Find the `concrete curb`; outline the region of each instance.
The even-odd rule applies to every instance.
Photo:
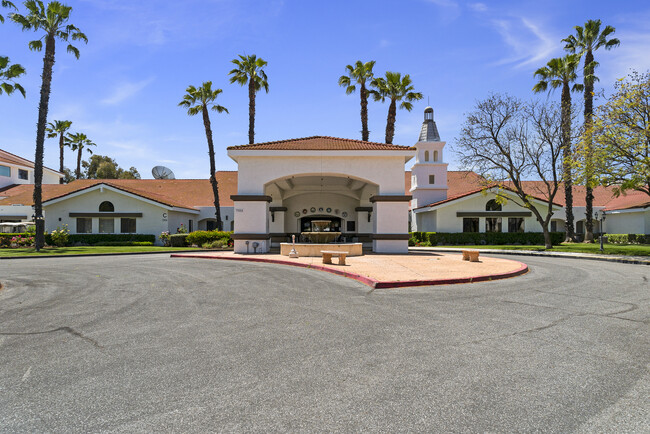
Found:
[[[32,259],[49,258],[59,258],[82,257],[107,256],[117,256],[140,255],[163,254],[168,254],[173,253],[178,251],[170,250],[165,251],[135,252],[98,253],[70,254],[65,254],[45,255],[41,256],[37,255],[29,256],[1,257],[0,255],[0,260]],[[201,252],[210,251],[203,249],[188,250],[189,253],[196,252]]]
[[[531,256],[579,259],[612,262],[643,265],[650,265],[650,259],[647,260],[630,257],[615,255],[604,256],[584,253],[556,252],[552,252],[523,250],[477,249],[468,250],[476,250],[481,253],[520,256]],[[409,247],[409,251],[416,252],[458,253],[469,249],[465,248],[424,247]]]
[[[237,261],[243,261],[284,265],[313,269],[330,273],[358,281],[374,289],[383,289],[422,286],[430,286],[454,284],[469,283],[504,279],[518,276],[527,273],[529,270],[527,265],[517,261],[512,261],[521,264],[518,269],[511,272],[450,279],[424,280],[390,281],[381,281],[354,273],[327,267],[315,264],[307,264],[274,259],[243,257],[225,257],[174,253],[169,256],[173,258],[186,258],[211,259]]]

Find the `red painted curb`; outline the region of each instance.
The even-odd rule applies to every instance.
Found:
[[[241,261],[267,263],[300,267],[313,269],[338,275],[358,281],[376,289],[422,286],[429,286],[453,284],[470,283],[485,281],[497,280],[514,277],[527,273],[529,270],[526,264],[516,261],[511,261],[520,263],[520,268],[511,272],[487,275],[482,275],[463,278],[427,280],[389,281],[381,281],[368,277],[345,271],[322,266],[274,259],[244,257],[226,257],[189,254],[171,254],[170,257],[179,258],[216,259],[222,260]]]

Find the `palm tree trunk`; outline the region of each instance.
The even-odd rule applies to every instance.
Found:
[[[64,171],[64,133],[62,132],[61,131],[59,140],[60,154],[60,165],[59,170],[62,174]],[[60,184],[63,184],[63,178],[60,179]]]
[[[223,230],[220,211],[218,187],[218,183],[215,176],[216,171],[215,156],[212,134],[207,105],[203,104],[202,112],[209,152],[210,168],[210,182],[213,192],[214,197],[215,215],[217,222],[217,228],[220,232]]]
[[[83,148],[80,143],[79,145],[77,159],[76,176],[76,180],[80,179],[81,175],[81,166],[82,152]]]
[[[388,112],[386,130],[385,139],[385,143],[392,144],[393,138],[394,138],[396,115],[396,101],[392,99],[390,103]]]
[[[571,129],[571,99],[569,83],[564,81],[562,92],[561,101],[561,116],[563,164],[563,179],[565,191],[565,208],[566,212],[565,221],[565,242],[575,242],[572,187],[573,182],[572,175]]]
[[[254,136],[255,114],[255,100],[256,96],[255,87],[255,83],[252,78],[249,81],[249,129],[248,133],[249,137],[249,144],[254,144]]]
[[[44,224],[42,204],[42,192],[43,162],[45,131],[46,127],[52,76],[52,71],[55,60],[55,43],[54,34],[50,34],[46,37],[45,48],[45,55],[43,61],[42,83],[40,96],[37,128],[36,145],[34,165],[34,194],[33,192],[35,225],[36,230],[35,239],[35,247],[38,252],[45,244]]]
[[[593,62],[593,54],[591,50],[588,50],[585,56],[585,62],[584,73],[585,77],[584,84],[584,120],[586,148],[585,167],[586,195],[586,205],[585,212],[586,216],[585,229],[585,242],[593,242],[594,238],[593,233],[593,146],[591,133],[593,108],[593,79],[586,78],[593,76],[594,71]]]
[[[368,113],[367,109],[368,103],[368,92],[365,86],[365,83],[361,83],[360,95],[361,97],[361,111],[362,133],[362,141],[369,141],[368,120]]]

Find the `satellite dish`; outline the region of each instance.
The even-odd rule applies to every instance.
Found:
[[[175,179],[174,172],[173,174],[172,170],[164,166],[155,166],[152,170],[152,174],[155,179]]]

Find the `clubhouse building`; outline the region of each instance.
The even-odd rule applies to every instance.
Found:
[[[234,230],[235,252],[246,253],[254,244],[256,252],[265,252],[296,235],[298,241],[313,230],[315,220],[321,230],[336,233],[337,242],[358,243],[379,253],[407,252],[409,231],[454,232],[542,232],[532,212],[510,201],[502,205],[496,201],[498,187],[490,187],[476,172],[448,171],[445,159],[445,142],[441,141],[431,107],[426,107],[420,136],[412,147],[321,136],[228,147],[227,153],[238,165],[238,171],[220,171],[216,173],[224,230]],[[66,223],[72,233],[135,233],[160,235],[164,230],[174,234],[181,225],[189,230],[210,230],[216,227],[211,185],[207,179],[99,180],[80,180],[60,185],[61,173],[45,168],[43,199],[46,230],[50,231]],[[0,150],[0,222],[29,221],[33,213],[33,163]],[[615,198],[610,188],[599,187],[594,190],[594,211],[607,211],[604,230],[609,233],[650,234],[650,197],[639,191]],[[584,233],[585,207],[583,186],[574,186],[574,209],[577,233]],[[564,231],[564,196],[561,188],[553,204],[552,231]],[[541,182],[529,181],[525,187],[535,204],[545,208],[549,205]],[[405,165],[410,163],[412,169],[405,172]],[[597,223],[594,232],[601,232]]]

